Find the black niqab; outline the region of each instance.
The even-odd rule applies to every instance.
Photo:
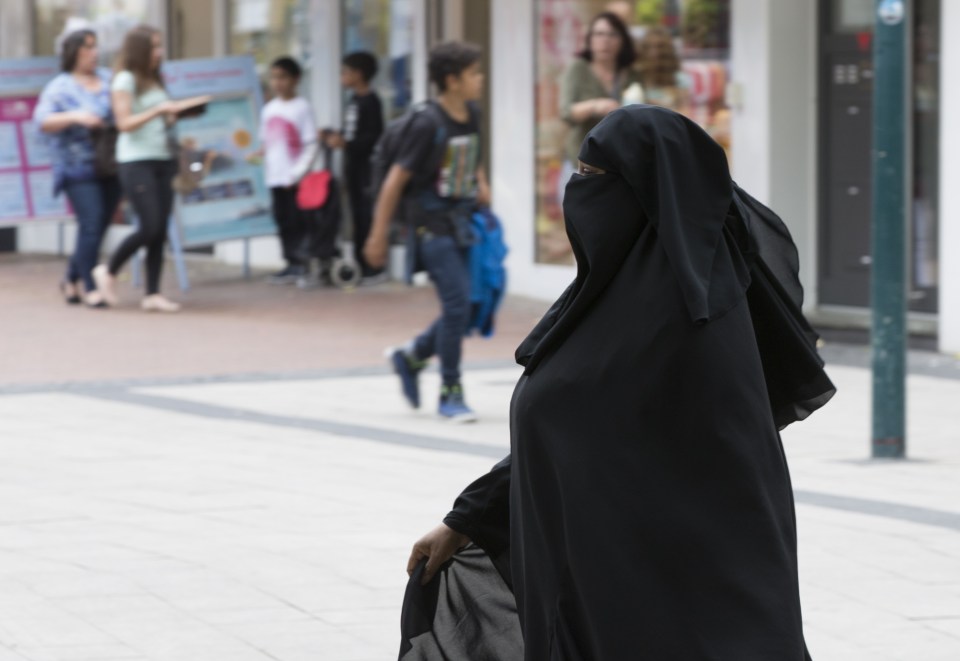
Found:
[[[664,109],[636,105],[609,115],[585,140],[580,160],[609,171],[602,175],[573,177],[565,195],[565,218],[578,265],[577,278],[518,349],[517,360],[526,367],[511,404],[511,455],[463,491],[445,522],[471,538],[476,546],[452,558],[427,590],[412,579],[405,600],[401,659],[567,660],[645,658],[667,660],[803,661],[806,657],[800,614],[792,491],[777,428],[807,414],[832,394],[801,313],[796,268],[783,246],[796,251],[778,218],[732,184],[722,150],[691,121]],[[522,652],[514,643],[522,626]]]

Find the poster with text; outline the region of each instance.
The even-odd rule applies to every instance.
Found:
[[[12,60],[0,60],[0,223],[7,224],[34,219],[50,219],[67,217],[69,212],[64,196],[53,197],[53,177],[47,141],[34,123],[32,117],[39,93],[45,84],[57,74],[59,64],[55,58],[27,58]]]
[[[260,88],[251,57],[235,57],[209,60],[194,60],[168,63],[163,71],[171,96],[180,98],[201,94],[211,94],[215,97],[201,116],[180,121],[177,127],[177,140],[192,168],[203,175],[191,190],[180,195],[178,218],[184,245],[206,245],[222,241],[273,234],[275,230],[271,214],[269,191],[265,184],[261,165],[253,163],[252,157],[259,151],[258,126],[261,105]]]
[[[64,196],[54,197],[52,172],[48,147],[31,119],[36,105],[36,96],[0,97],[0,177],[3,199],[0,203],[0,223],[7,224],[37,218],[55,218],[68,216],[68,209]]]

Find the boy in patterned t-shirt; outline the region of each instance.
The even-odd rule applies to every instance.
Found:
[[[431,326],[404,347],[387,350],[391,363],[401,380],[404,395],[415,409],[420,405],[418,374],[434,354],[440,358],[442,382],[438,411],[443,418],[459,422],[476,421],[475,413],[465,404],[460,369],[463,337],[468,326],[471,310],[468,241],[464,236],[464,222],[479,204],[489,204],[489,191],[481,159],[480,120],[475,104],[482,96],[484,76],[481,67],[481,49],[476,45],[460,42],[448,42],[435,47],[429,56],[429,74],[439,91],[438,101],[415,114],[401,141],[397,156],[387,174],[376,201],[373,226],[365,247],[366,260],[376,268],[386,263],[389,224],[399,203],[403,204],[408,225],[416,240],[413,246],[414,260],[421,270],[427,271],[437,291],[442,314]]]

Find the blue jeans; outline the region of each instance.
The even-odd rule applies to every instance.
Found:
[[[471,288],[468,257],[467,251],[458,247],[452,236],[434,236],[419,243],[419,259],[435,286],[441,306],[441,315],[431,326],[414,340],[413,352],[416,359],[425,360],[435,355],[439,356],[443,384],[448,386],[460,383],[460,367],[463,339],[469,323],[471,307],[470,296]]]
[[[92,292],[95,288],[91,273],[98,260],[101,243],[120,200],[120,184],[116,177],[98,180],[65,182],[64,189],[76,216],[78,227],[76,246],[68,264],[66,280],[72,284],[82,280],[87,292]]]

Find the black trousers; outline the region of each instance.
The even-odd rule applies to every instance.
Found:
[[[297,205],[297,187],[271,187],[273,215],[281,245],[283,257],[289,266],[298,266],[303,264],[301,249],[307,227],[303,213]]]
[[[381,270],[370,267],[363,255],[363,248],[371,230],[373,218],[373,200],[369,192],[371,174],[369,162],[358,166],[349,165],[345,172],[346,178],[346,183],[353,222],[353,242],[355,259],[360,266],[364,276],[374,275]]]
[[[138,249],[145,247],[147,251],[146,260],[146,295],[159,293],[168,223],[173,205],[174,196],[172,181],[176,173],[176,163],[172,160],[146,160],[119,164],[119,175],[124,195],[129,202],[138,218],[137,230],[127,237],[116,250],[109,261],[109,272],[114,276]]]

